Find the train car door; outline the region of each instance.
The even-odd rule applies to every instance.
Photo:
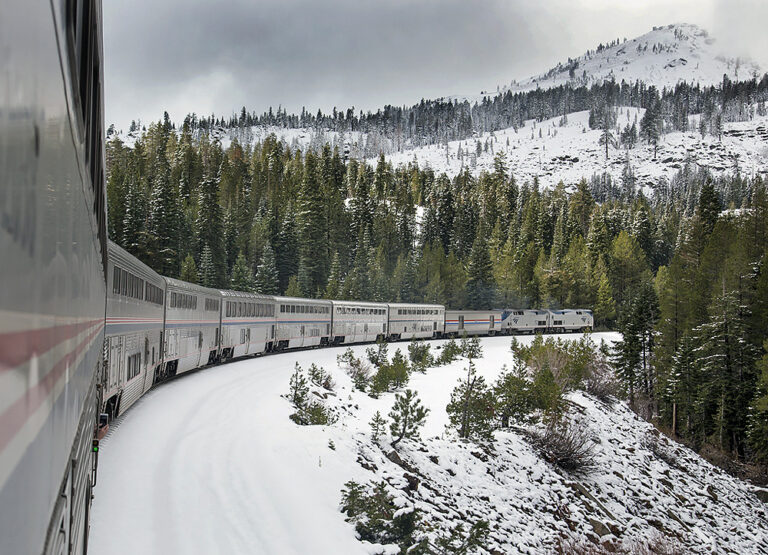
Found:
[[[463,315],[459,315],[458,320],[459,320],[458,325],[458,329],[460,330],[464,330],[464,317]]]
[[[121,382],[122,358],[122,354],[124,350],[124,336],[114,336],[110,338],[109,358],[110,366],[108,384],[108,391],[118,388]]]
[[[493,315],[492,314],[489,318],[489,328],[490,330],[494,330],[495,322],[495,316]]]

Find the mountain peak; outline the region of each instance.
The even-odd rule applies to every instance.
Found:
[[[586,52],[579,57],[559,63],[544,73],[519,81],[512,81],[504,90],[519,92],[540,88],[550,88],[570,83],[576,86],[588,86],[608,80],[632,82],[641,81],[658,88],[673,87],[683,81],[693,84],[710,85],[721,82],[724,74],[733,80],[744,80],[760,74],[760,67],[750,60],[734,57],[729,57],[719,50],[716,40],[705,30],[694,24],[678,23],[664,26],[654,27],[651,31],[633,39],[615,39]]]

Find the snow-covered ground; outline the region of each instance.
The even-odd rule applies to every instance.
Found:
[[[359,542],[339,511],[340,492],[345,482],[387,479],[393,486],[405,482],[403,469],[372,444],[368,423],[376,410],[387,415],[395,397],[390,393],[375,399],[356,391],[335,360],[341,347],[268,356],[206,369],[165,384],[150,392],[116,424],[102,443],[91,531],[91,550],[97,554],[237,553],[371,553],[372,548]],[[503,553],[538,553],[551,551],[557,537],[646,539],[659,531],[675,535],[692,552],[768,553],[768,512],[747,485],[719,471],[686,449],[658,440],[666,455],[662,461],[651,448],[652,426],[640,420],[621,402],[611,408],[579,392],[569,398],[597,441],[598,469],[581,479],[563,473],[542,460],[520,433],[497,432],[496,456],[480,457],[473,445],[457,442],[444,430],[448,421],[445,406],[467,362],[461,359],[451,365],[413,374],[408,387],[417,391],[424,404],[431,409],[419,443],[406,440],[399,448],[401,457],[418,472],[421,485],[408,499],[437,526],[483,518],[491,522],[490,546]],[[288,418],[293,409],[280,395],[286,393],[295,361],[306,369],[313,362],[333,373],[337,393],[326,401],[341,414],[333,426],[297,426]],[[478,361],[478,373],[492,381],[512,359],[509,337],[482,338],[484,357]],[[616,334],[594,334],[595,339],[615,340]],[[390,344],[390,356],[397,347],[405,351],[406,343]],[[366,346],[356,346],[354,352],[362,356]]]
[[[710,134],[703,138],[696,131],[667,133],[660,138],[655,161],[653,147],[641,141],[631,150],[610,148],[606,160],[605,147],[599,144],[601,131],[589,129],[589,112],[568,113],[567,122],[561,123],[560,116],[538,123],[530,119],[519,129],[510,128],[467,140],[451,142],[447,145],[434,145],[390,154],[386,158],[395,165],[416,161],[421,168],[428,166],[437,172],[454,176],[467,167],[474,175],[483,170],[492,171],[496,154],[502,153],[510,170],[519,184],[530,183],[538,176],[540,186],[550,188],[561,182],[569,186],[604,172],[610,174],[616,183],[620,183],[627,159],[640,186],[656,185],[661,178],[669,180],[679,171],[687,160],[696,166],[708,169],[715,175],[732,175],[736,168],[745,176],[768,175],[768,117],[757,117],[751,121],[725,124],[722,142]],[[638,130],[644,110],[630,107],[619,107],[617,125],[621,128],[636,121]],[[699,116],[691,116],[690,129],[697,129]],[[479,157],[476,151],[476,140],[484,146]],[[490,147],[485,150],[486,141]]]

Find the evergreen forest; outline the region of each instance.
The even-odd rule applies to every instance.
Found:
[[[518,183],[502,155],[496,157],[493,171],[473,175],[468,169],[452,177],[410,164],[392,168],[382,153],[375,164],[356,159],[328,143],[303,152],[271,137],[256,143],[234,140],[225,148],[207,133],[212,121],[188,117],[178,129],[167,116],[148,126],[130,148],[116,135],[107,144],[109,237],[161,274],[213,287],[295,296],[381,301],[436,302],[453,308],[528,307],[593,309],[598,328],[617,329],[624,335],[611,356],[626,395],[637,411],[698,449],[713,448],[742,461],[768,462],[768,194],[762,178],[741,175],[737,169],[729,177],[715,178],[692,163],[684,165],[674,179],[654,184],[654,195],[645,196],[628,171],[621,184],[599,175],[545,190],[535,181]],[[587,89],[562,88],[517,95],[509,93],[475,106],[434,102],[384,113],[379,135],[440,142],[532,118],[590,108],[600,126],[615,105],[651,107],[638,139],[654,142],[663,131],[687,125],[688,114],[710,112],[707,132],[716,133],[723,119],[736,120],[768,92],[768,78],[707,89],[684,86],[660,93],[651,87],[608,84]],[[364,130],[375,115],[278,116],[301,125],[347,125]],[[244,112],[228,124],[244,126],[263,123]]]

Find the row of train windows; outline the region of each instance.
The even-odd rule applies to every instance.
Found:
[[[206,298],[205,301],[205,310],[208,311],[218,312],[220,308],[220,302],[218,299],[214,299]]]
[[[141,356],[140,352],[130,356],[129,356],[127,360],[127,381],[129,381],[140,373],[141,367],[140,368]]]
[[[321,305],[320,306],[314,305],[280,305],[280,313],[323,314],[330,314],[330,307]]]
[[[155,304],[163,305],[163,291],[162,289],[123,269],[118,266],[114,266],[113,273],[113,293],[119,295],[149,302]]]
[[[170,297],[170,302],[169,307],[172,308],[193,309],[197,309],[197,296],[183,293],[171,292]]]
[[[351,307],[341,306],[336,308],[336,314],[364,314],[383,315],[386,313],[385,309],[362,307]]]
[[[520,316],[524,315],[524,311],[513,311],[513,315]]]
[[[398,309],[397,315],[435,315],[439,314],[439,309]]]
[[[274,305],[268,304],[243,302],[227,301],[226,306],[226,317],[274,317]]]

